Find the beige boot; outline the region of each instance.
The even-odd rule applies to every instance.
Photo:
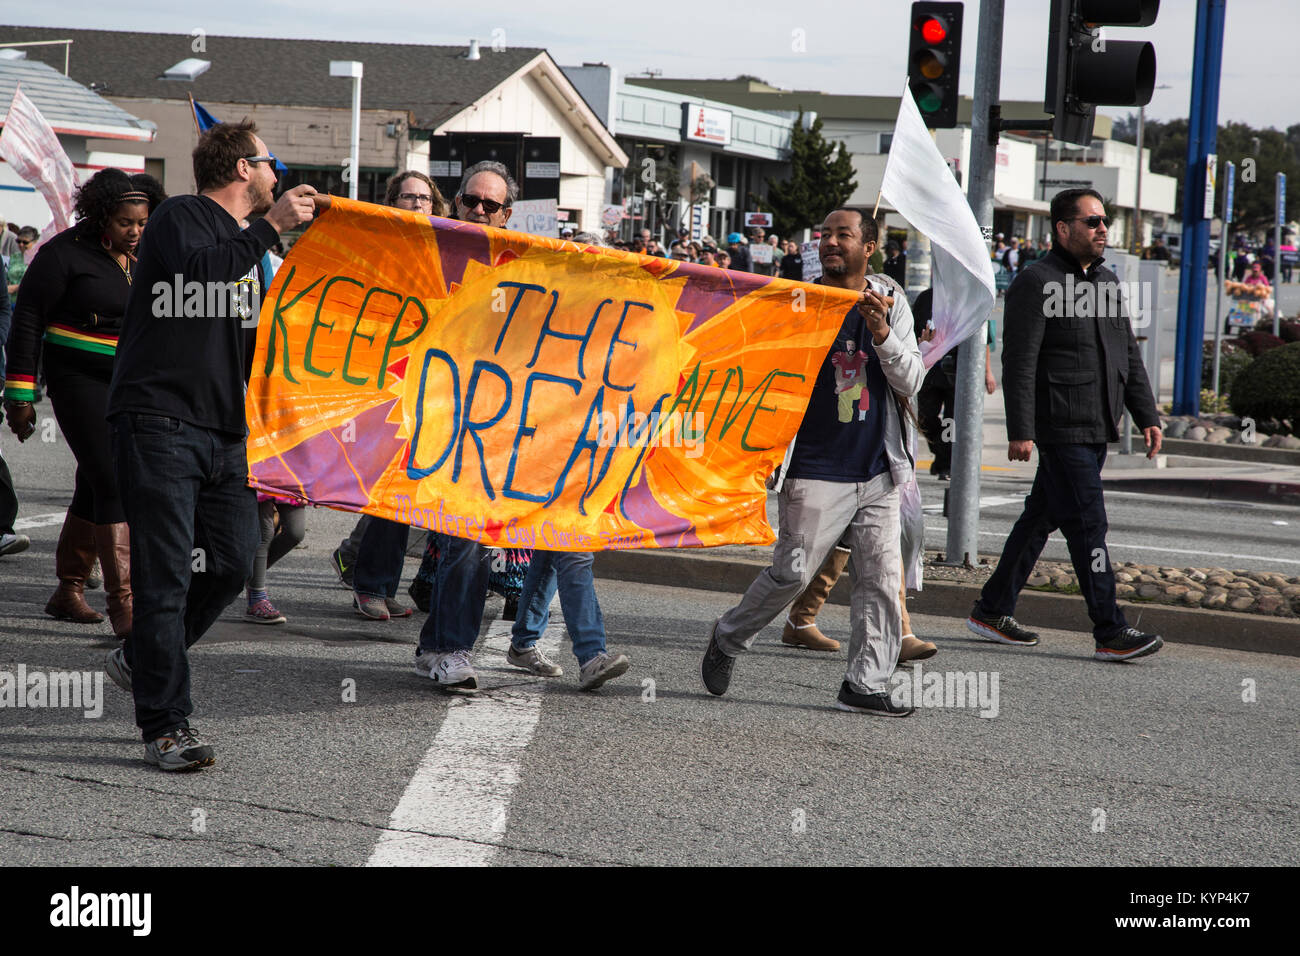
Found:
[[[792,605],[788,620],[783,630],[782,643],[792,646],[801,646],[811,650],[832,652],[839,650],[839,643],[823,634],[816,626],[816,616],[845,568],[850,556],[850,551],[834,547],[810,583]]]
[[[130,550],[128,525],[124,522],[114,524],[95,526],[95,533],[104,580],[109,616],[115,636],[121,639],[129,638],[132,630],[133,600],[130,582]]]
[[[56,549],[56,573],[59,579],[59,586],[45,608],[45,613],[57,619],[86,624],[101,623],[105,617],[92,609],[84,600],[85,581],[94,562],[95,544],[94,525],[69,513],[65,519]]]

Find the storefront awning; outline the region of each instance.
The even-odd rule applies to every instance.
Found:
[[[1020,212],[1024,212],[1045,215],[1050,213],[1050,203],[1046,201],[1006,196],[1002,194],[995,194],[995,209],[1007,209]]]

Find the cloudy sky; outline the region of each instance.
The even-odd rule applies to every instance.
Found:
[[[332,0],[261,0],[252,4],[177,3],[173,0],[61,0],[56,4],[29,3],[4,14],[8,22],[29,25],[187,33],[201,27],[206,33],[458,45],[476,37],[486,46],[497,36],[510,46],[545,47],[561,65],[604,61],[627,75],[655,69],[664,75],[715,78],[751,73],[781,87],[891,96],[902,88],[906,75],[908,0],[720,0],[696,2],[677,0],[511,0],[495,3],[406,2],[391,0],[339,3]],[[1219,120],[1283,128],[1300,121],[1300,60],[1295,47],[1300,34],[1300,5],[1293,0],[1228,0]],[[1115,40],[1140,35],[1156,44],[1159,83],[1147,115],[1164,120],[1188,115],[1196,0],[1163,0],[1157,25],[1142,31],[1110,30]],[[1005,0],[1002,99],[1042,100],[1049,0]],[[972,92],[979,0],[967,0],[962,63],[962,93]]]

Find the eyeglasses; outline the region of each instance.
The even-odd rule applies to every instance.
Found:
[[[400,193],[396,198],[400,201],[412,203],[418,203],[432,206],[432,194]]]
[[[275,161],[275,157],[268,155],[261,156],[241,157],[247,162],[251,164],[262,163],[272,163]]]
[[[1089,229],[1094,230],[1103,225],[1109,227],[1112,221],[1111,217],[1093,215],[1088,217],[1077,217],[1064,221],[1078,221],[1084,223]]]
[[[503,208],[503,203],[484,198],[471,194],[463,194],[458,198],[466,210],[472,210],[481,204],[485,214],[489,215],[493,215]]]

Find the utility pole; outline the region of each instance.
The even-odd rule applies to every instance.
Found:
[[[1174,415],[1197,415],[1199,408],[1206,299],[1208,246],[1208,220],[1205,214],[1205,198],[1209,157],[1216,152],[1220,78],[1227,0],[1198,0],[1186,160],[1183,184],[1183,219],[1182,260],[1180,269],[1173,411]]]
[[[986,364],[986,323],[982,325],[958,347],[954,418],[954,442],[948,507],[947,562],[951,564],[978,563],[980,470],[983,444],[983,411]],[[992,238],[996,152],[1000,111],[994,109],[1000,95],[1004,0],[980,0],[980,6],[967,198],[987,244]]]

